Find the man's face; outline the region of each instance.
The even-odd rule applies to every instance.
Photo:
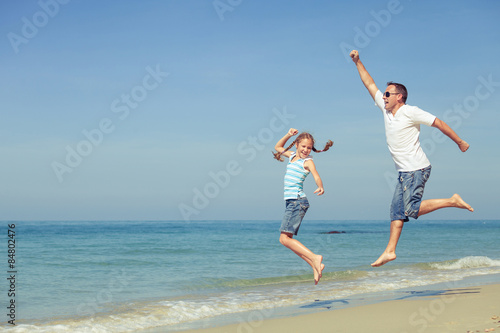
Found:
[[[395,106],[399,105],[402,101],[400,96],[402,95],[398,93],[397,94],[396,88],[394,85],[390,85],[388,86],[387,86],[386,90],[383,95],[383,99],[385,103],[385,109],[392,112]],[[386,96],[388,92],[390,94],[387,98]]]

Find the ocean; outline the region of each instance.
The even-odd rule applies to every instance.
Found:
[[[369,264],[377,259],[386,246],[389,234],[389,221],[308,221],[306,217],[296,238],[316,253],[323,255],[325,267],[321,281],[315,287],[311,269],[304,261],[278,242],[280,221],[199,221],[193,222],[171,221],[29,221],[2,222],[4,255],[4,278],[0,284],[0,300],[4,313],[0,332],[168,332],[209,326],[215,323],[257,320],[305,312],[339,308],[380,293],[390,294],[400,290],[422,290],[427,286],[439,283],[452,286],[465,279],[485,277],[500,284],[500,220],[419,220],[406,223],[397,250],[398,259],[379,268],[372,268]]]

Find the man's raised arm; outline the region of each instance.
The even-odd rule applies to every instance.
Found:
[[[361,79],[363,83],[372,97],[374,99],[375,99],[375,95],[378,90],[378,89],[373,79],[367,71],[366,69],[359,58],[359,52],[356,50],[352,50],[354,51],[351,51],[350,55],[354,63],[355,63]]]

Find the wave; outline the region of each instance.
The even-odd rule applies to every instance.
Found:
[[[227,280],[223,279],[216,279],[209,281],[205,284],[196,288],[196,289],[215,288],[234,288],[255,287],[275,285],[284,285],[292,283],[311,283],[312,273],[307,274],[293,275],[287,276],[271,277],[248,279]],[[368,271],[350,270],[345,271],[325,272],[322,277],[322,281],[334,281],[353,280],[365,277],[368,275]]]
[[[278,308],[299,304],[313,300],[320,296],[315,295],[315,288],[311,283],[312,274],[228,281],[221,280],[209,282],[210,287],[221,289],[216,293],[185,296],[162,300],[137,302],[119,305],[110,311],[97,313],[71,318],[48,318],[45,323],[34,324],[20,321],[15,329],[6,331],[12,332],[132,332],[159,327],[170,327],[225,315],[232,315],[252,311],[258,311],[263,317],[272,317]],[[334,282],[338,291],[347,283],[357,285],[360,280],[368,277],[368,271],[348,270],[347,271],[331,272],[324,273],[321,282],[325,284]]]
[[[270,313],[274,311],[274,304],[262,302],[259,307],[254,304],[233,302],[229,300],[225,302],[221,300],[213,302],[201,302],[191,301],[165,302],[148,306],[140,307],[135,310],[129,309],[120,313],[113,312],[107,313],[103,313],[91,317],[81,318],[56,319],[43,323],[31,324],[19,322],[12,328],[0,328],[0,332],[18,333],[31,332],[49,333],[57,332],[64,333],[68,332],[77,333],[82,333],[135,332],[143,330],[148,330],[160,327],[171,327],[174,325],[230,314],[234,314],[252,310],[261,309]]]
[[[290,284],[302,283],[307,284],[311,283],[312,273],[306,273],[304,274],[292,275],[273,277],[268,277],[248,279],[237,279],[233,280],[223,279],[207,279],[204,284],[191,286],[190,290],[202,290],[219,289],[223,290],[234,289],[258,287],[285,287]],[[403,264],[385,267],[390,271],[395,271],[395,269],[414,268],[418,270],[443,270],[445,271],[467,269],[478,269],[492,267],[500,267],[500,260],[491,259],[485,256],[469,256],[458,259],[438,262],[431,262],[408,265]],[[356,270],[356,269],[323,273],[322,282],[329,282],[354,281],[365,278],[371,275],[373,270],[369,268],[368,270]]]
[[[496,267],[500,267],[500,260],[496,260],[485,256],[468,256],[459,259],[439,262],[434,262],[422,264],[423,268],[438,270],[457,270],[466,269],[481,268]]]

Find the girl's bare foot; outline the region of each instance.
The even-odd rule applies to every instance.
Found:
[[[325,267],[326,266],[322,263],[321,262],[320,269],[321,269],[319,273],[314,269],[313,272],[314,270],[314,277],[315,285],[317,285],[319,281],[322,276],[322,272]]]
[[[325,266],[322,262],[322,258],[323,259],[322,255],[316,255],[314,259],[313,260],[313,266],[315,286],[319,281],[319,280],[322,276],[322,272]]]

